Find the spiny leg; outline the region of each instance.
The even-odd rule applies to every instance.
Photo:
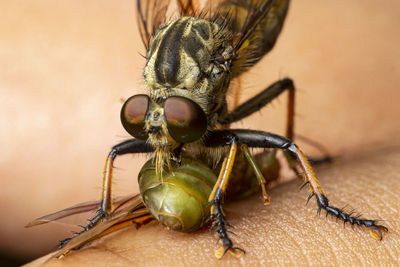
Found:
[[[141,226],[146,224],[155,219],[147,210],[142,210],[144,208],[138,207],[136,211],[131,211],[129,214],[123,213],[122,216],[118,216],[101,224],[97,224],[92,228],[82,233],[71,240],[66,246],[62,248],[53,256],[60,259],[64,257],[71,252],[78,250],[95,240],[116,231],[133,225],[137,229]]]
[[[88,220],[88,224],[84,226],[82,231],[74,234],[78,235],[94,227],[97,223],[103,219],[107,219],[111,212],[112,204],[112,188],[113,168],[113,164],[116,157],[120,155],[131,153],[144,153],[153,152],[154,148],[143,140],[136,139],[132,139],[123,142],[114,146],[111,150],[106,160],[104,172],[103,176],[102,191],[101,201],[99,209],[95,212],[98,213],[92,218]],[[71,239],[71,237],[60,241],[60,247],[64,247]]]
[[[89,225],[88,223],[89,228],[93,227],[99,220],[103,218],[107,218],[110,214],[112,206],[112,192],[113,164],[116,157],[122,155],[130,153],[144,153],[153,152],[154,148],[145,141],[137,139],[132,139],[123,142],[114,146],[111,150],[106,160],[103,179],[102,190],[102,199],[99,210],[96,212],[98,213],[95,217],[91,219]]]
[[[352,216],[354,212],[347,213],[342,209],[329,205],[329,201],[323,191],[321,186],[314,173],[305,155],[297,145],[291,144],[288,150],[295,156],[299,163],[304,173],[306,181],[309,185],[311,190],[311,194],[309,195],[308,200],[314,196],[315,196],[317,200],[318,208],[317,212],[319,215],[323,208],[326,212],[326,216],[330,215],[338,219],[342,220],[344,225],[348,222],[352,225],[357,225],[360,227],[364,226],[370,229],[370,233],[373,238],[377,239],[382,240],[382,231],[387,232],[388,228],[382,225],[377,224],[379,220],[372,220],[360,218],[359,216]]]
[[[357,216],[352,216],[352,212],[348,213],[336,207],[329,205],[329,201],[323,191],[321,186],[314,173],[306,157],[299,147],[290,140],[284,137],[270,133],[260,131],[246,130],[216,130],[208,133],[207,138],[204,142],[206,146],[213,147],[223,146],[235,137],[239,144],[245,144],[250,147],[271,148],[277,148],[287,150],[296,159],[303,171],[304,177],[311,190],[311,193],[308,199],[310,199],[315,195],[318,207],[318,214],[323,209],[329,214],[343,221],[344,225],[347,221],[352,225],[365,226],[370,230],[370,234],[376,239],[382,239],[382,231],[388,232],[388,229],[384,226],[378,224],[378,220],[374,220],[364,219]]]
[[[296,90],[292,79],[288,78],[285,78],[275,82],[255,96],[251,98],[235,109],[225,117],[221,118],[219,121],[221,124],[226,125],[240,120],[249,116],[255,112],[259,110],[280,96],[283,92],[288,91],[286,130],[285,136],[292,140],[294,136],[294,124],[295,102],[295,92]],[[301,176],[296,167],[294,162],[288,154],[284,152],[286,158],[288,162],[291,169],[295,172],[298,177],[302,177]]]
[[[289,91],[288,100],[289,98],[288,104],[287,125],[286,127],[287,131],[286,136],[291,139],[293,137],[294,119],[294,111],[295,89],[293,81],[289,78],[285,78],[274,83],[255,96],[251,98],[236,108],[234,110],[224,117],[220,118],[218,122],[223,125],[231,124],[232,123],[243,119],[258,111],[265,106],[275,99],[282,93],[287,90]]]
[[[265,106],[275,99],[279,97],[283,92],[288,91],[286,130],[285,136],[290,139],[293,139],[294,135],[294,123],[295,101],[295,87],[292,79],[284,78],[284,79],[277,81],[265,89],[255,96],[251,98],[235,109],[225,117],[221,118],[219,121],[220,124],[226,125],[240,120],[251,115]],[[302,177],[301,176],[296,167],[294,162],[288,154],[284,152],[285,155],[291,169],[295,172],[298,177]]]
[[[229,179],[234,163],[237,151],[237,143],[235,139],[231,139],[230,142],[230,148],[228,154],[225,158],[222,165],[218,179],[209,197],[209,202],[212,204],[211,209],[211,217],[213,221],[213,227],[217,228],[216,230],[223,245],[220,249],[217,250],[215,254],[217,258],[222,258],[229,250],[234,256],[240,257],[244,251],[240,248],[233,246],[233,243],[227,234],[226,223],[222,209],[222,205],[223,197],[227,187]]]
[[[219,123],[223,125],[227,125],[240,120],[249,116],[262,108],[278,97],[287,90],[288,92],[286,128],[285,137],[293,141],[294,135],[295,94],[296,90],[292,79],[288,78],[284,78],[274,83],[236,108],[226,116],[219,119]],[[317,164],[331,161],[331,157],[326,153],[325,149],[321,148],[321,145],[305,137],[300,137],[306,142],[323,152],[324,156],[320,159],[311,160]],[[288,153],[284,153],[291,168],[298,176],[299,174],[295,166],[295,162],[290,158]]]

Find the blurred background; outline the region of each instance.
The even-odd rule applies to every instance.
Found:
[[[104,160],[111,146],[128,138],[119,121],[121,100],[135,94],[145,92],[141,75],[145,62],[139,53],[146,54],[137,30],[134,0],[109,1],[95,0],[73,1],[25,0],[21,1],[1,1],[0,36],[0,171],[2,183],[0,197],[0,243],[1,265],[18,265],[55,249],[58,241],[70,235],[71,226],[56,224],[25,229],[24,225],[35,218],[84,201],[99,199]],[[296,132],[325,145],[333,156],[341,156],[351,153],[363,153],[386,146],[400,145],[399,99],[400,55],[400,2],[396,0],[377,0],[331,1],[293,0],[285,26],[274,50],[243,77],[242,101],[255,94],[276,80],[287,76],[293,78],[298,88],[296,112]],[[286,100],[284,96],[267,108],[232,127],[260,129],[283,134]],[[124,156],[116,161],[114,195],[125,195],[138,192],[136,175],[147,156]],[[310,154],[317,153],[304,143],[305,150]]]

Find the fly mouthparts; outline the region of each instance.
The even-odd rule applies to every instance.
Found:
[[[148,131],[148,133],[152,133],[153,134],[159,132],[161,130],[161,126],[151,126]]]

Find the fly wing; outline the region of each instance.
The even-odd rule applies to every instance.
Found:
[[[150,214],[149,210],[145,207],[140,194],[131,196],[125,197],[121,197],[113,201],[114,208],[108,219],[104,219],[88,230],[83,232],[69,239],[63,247],[53,256],[59,258],[67,255],[70,251],[78,249],[94,240],[101,238],[101,237],[118,230],[133,225],[138,227],[151,221],[155,218]],[[97,210],[100,204],[100,201],[92,201],[79,204],[65,209],[39,218],[29,223],[26,227],[30,227],[55,221],[67,217],[85,212]]]
[[[78,214],[97,210],[100,206],[100,201],[91,201],[89,202],[81,203],[73,206],[54,213],[43,216],[34,220],[26,225],[25,227],[32,227],[38,225],[44,224],[62,219],[66,217],[72,216]],[[116,207],[112,213],[117,213],[125,207],[131,205],[130,201],[136,203],[138,199],[142,200],[138,194],[133,196],[121,197],[113,201],[113,203]]]
[[[148,49],[152,38],[154,34],[161,24],[165,22],[165,18],[167,9],[168,8],[169,0],[137,0],[137,15],[139,31],[143,42],[146,49]]]
[[[87,244],[106,235],[116,231],[120,229],[125,228],[132,225],[137,228],[155,219],[145,207],[139,194],[138,197],[131,199],[123,204],[123,206],[120,206],[117,211],[113,213],[109,219],[105,219],[96,224],[95,226],[88,230],[70,239],[53,257],[60,258],[66,256],[70,252],[74,250],[78,249]]]
[[[78,204],[74,206],[70,207],[54,213],[46,215],[36,219],[31,222],[30,222],[24,227],[31,227],[47,223],[54,221],[77,214],[83,213],[85,212],[92,211],[99,207],[100,203],[100,201],[90,201],[92,202],[87,202]]]
[[[228,26],[233,34],[233,51],[235,56],[232,62],[232,73],[234,78],[252,66],[262,58],[262,57],[272,49],[280,33],[288,10],[289,0],[225,0],[218,5],[217,14],[222,17],[228,18]]]
[[[195,16],[198,12],[199,7],[198,2],[199,1],[193,0],[177,0],[180,10],[181,15],[184,16]]]

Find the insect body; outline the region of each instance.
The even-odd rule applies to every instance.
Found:
[[[168,170],[164,172],[161,180],[157,175],[154,160],[150,159],[143,167],[139,173],[138,178],[141,195],[146,206],[154,217],[163,225],[170,229],[185,232],[191,232],[197,230],[203,226],[209,221],[210,205],[208,199],[217,180],[216,172],[217,174],[221,166],[216,166],[212,169],[206,164],[206,160],[199,158],[194,159],[188,155],[181,155],[181,161],[179,164],[173,163]],[[261,170],[255,169],[246,164],[240,164],[236,165],[231,177],[232,183],[227,194],[227,198],[241,198],[240,194],[249,194],[260,186],[255,178],[255,171],[260,178],[267,174],[268,180],[262,183],[270,182],[278,178],[280,166],[273,152],[268,153],[258,154],[255,158],[256,164],[266,166]]]
[[[150,211],[160,223],[173,230],[188,232],[197,230],[203,226],[209,217],[210,207],[208,204],[208,198],[217,180],[217,178],[213,171],[205,165],[188,157],[183,157],[179,166],[171,166],[171,170],[163,174],[162,180],[157,177],[156,171],[153,160],[148,161],[141,170],[138,177],[141,194],[144,202]]]
[[[139,29],[146,48],[146,64],[143,75],[148,94],[134,95],[125,102],[121,111],[121,120],[124,127],[134,138],[113,147],[106,161],[101,204],[96,215],[81,234],[63,243],[64,247],[58,257],[102,235],[111,228],[116,228],[127,223],[138,224],[146,222],[151,216],[167,227],[176,230],[189,232],[200,228],[210,219],[223,245],[216,253],[219,258],[228,251],[240,255],[243,250],[234,246],[228,234],[222,208],[222,201],[236,175],[232,175],[236,156],[246,158],[261,186],[264,203],[270,203],[265,187],[266,182],[264,175],[271,172],[261,172],[256,161],[249,151],[248,147],[272,149],[272,156],[276,149],[282,149],[294,170],[298,173],[302,172],[311,192],[309,199],[315,196],[319,211],[323,209],[329,214],[343,221],[369,228],[374,237],[379,239],[387,228],[372,220],[363,219],[331,206],[308,161],[301,149],[291,141],[293,137],[294,96],[295,88],[291,79],[279,80],[254,97],[229,112],[226,97],[231,81],[253,65],[273,47],[282,28],[289,5],[289,0],[226,0],[221,2],[213,14],[196,13],[194,1],[178,1],[182,17],[165,22],[167,1],[137,1]],[[112,210],[111,191],[113,162],[117,156],[129,153],[154,153],[152,159],[144,166],[139,175],[139,182],[146,209],[136,201],[126,208]],[[262,131],[229,129],[229,125],[250,115],[270,102],[284,91],[289,92],[287,128],[285,137]],[[270,169],[276,169],[277,162],[269,159]],[[62,212],[51,215],[51,219],[62,217],[66,214]],[[297,171],[296,160],[301,170]],[[243,180],[247,177],[238,175]]]

